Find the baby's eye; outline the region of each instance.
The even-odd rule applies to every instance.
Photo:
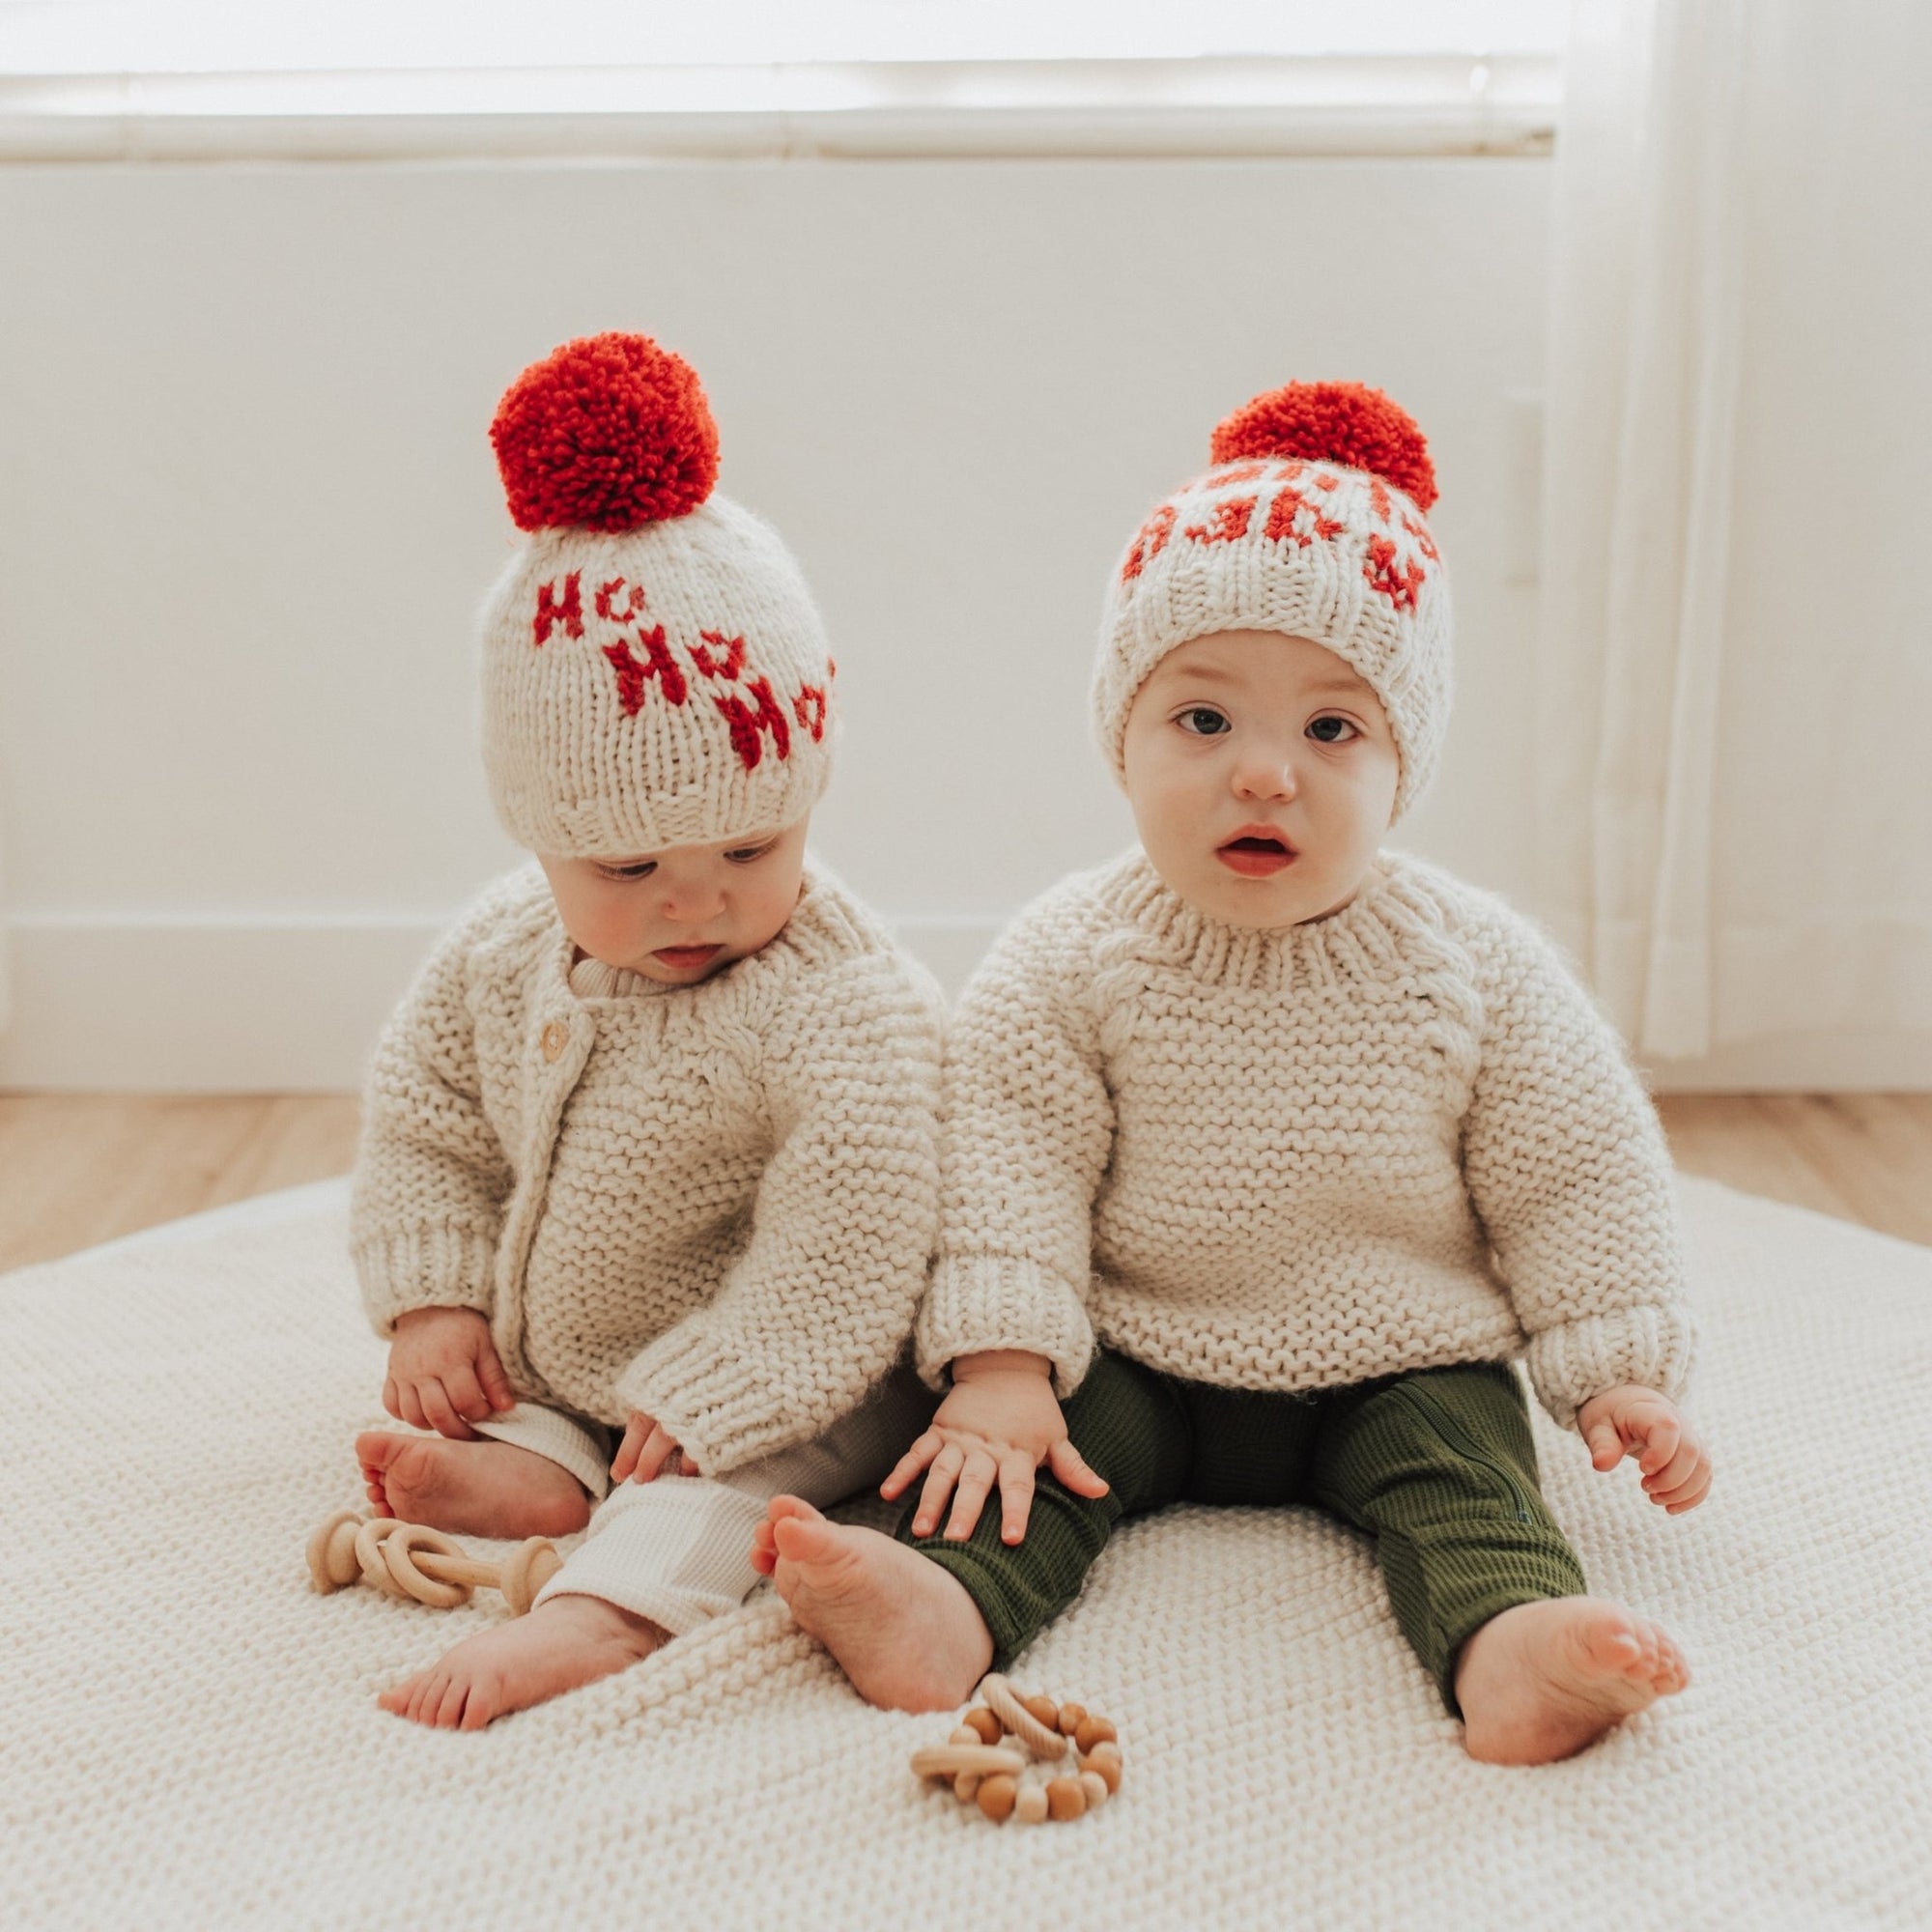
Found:
[[[776,841],[770,841],[764,844],[731,850],[724,854],[728,862],[738,865],[748,865],[765,856],[775,848]]]
[[[1307,735],[1319,742],[1328,744],[1342,743],[1360,735],[1358,728],[1348,719],[1330,715],[1313,720],[1307,729]]]
[[[656,862],[639,862],[628,866],[607,866],[600,868],[606,878],[622,881],[636,881],[650,876],[657,868]]]
[[[1210,706],[1195,706],[1184,710],[1175,721],[1180,728],[1194,735],[1209,736],[1221,734],[1231,727],[1224,714]]]

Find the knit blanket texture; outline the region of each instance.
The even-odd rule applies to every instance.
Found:
[[[1475,1765],[1395,1629],[1367,1544],[1313,1511],[1178,1508],[1125,1527],[1101,1557],[1083,1599],[1014,1665],[1015,1681],[1114,1718],[1127,1767],[1120,1797],[1078,1824],[1000,1828],[907,1773],[912,1749],[945,1738],[952,1720],[871,1711],[768,1592],[635,1668],[476,1734],[432,1733],[378,1711],[377,1691],[504,1613],[494,1592],[443,1613],[352,1589],[325,1599],[309,1591],[301,1547],[324,1515],[360,1500],[350,1437],[374,1419],[384,1349],[364,1329],[347,1256],[344,1188],[313,1189],[0,1278],[0,1335],[15,1387],[0,1427],[9,1476],[0,1775],[0,1922],[12,1927],[420,1927],[441,1925],[824,1928],[1490,1926],[1517,1921],[1577,1928],[1922,1925],[1932,1889],[1932,1251],[1698,1180],[1681,1189],[1703,1347],[1692,1400],[1718,1460],[1712,1500],[1677,1520],[1645,1504],[1629,1464],[1610,1480],[1538,1413],[1547,1492],[1596,1589],[1662,1617],[1687,1647],[1694,1684],[1574,1761],[1526,1771]]]

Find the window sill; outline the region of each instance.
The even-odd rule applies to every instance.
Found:
[[[1551,150],[1560,87],[1559,61],[1544,55],[871,63],[851,65],[580,70],[0,77],[0,162],[115,162],[724,159],[1083,158],[1544,155]]]

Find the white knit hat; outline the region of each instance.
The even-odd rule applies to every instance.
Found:
[[[513,838],[535,852],[561,857],[627,856],[683,844],[718,843],[792,824],[817,802],[829,779],[834,730],[831,660],[823,626],[796,562],[769,526],[714,492],[718,433],[695,371],[643,336],[611,332],[568,343],[524,372],[504,396],[490,430],[513,520],[531,535],[493,588],[482,620],[485,768],[498,814]]]
[[[1169,651],[1189,639],[1221,631],[1257,630],[1307,637],[1341,656],[1376,692],[1388,718],[1402,764],[1394,809],[1398,815],[1418,796],[1435,769],[1449,709],[1451,613],[1446,572],[1422,516],[1437,495],[1426,443],[1412,419],[1382,393],[1359,384],[1293,384],[1257,398],[1221,423],[1211,440],[1212,469],[1157,505],[1128,547],[1108,594],[1092,691],[1096,732],[1117,775],[1124,778],[1123,740],[1128,712],[1141,685]]]

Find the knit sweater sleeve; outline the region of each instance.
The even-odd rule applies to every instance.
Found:
[[[1540,1400],[1560,1424],[1570,1427],[1583,1403],[1614,1385],[1636,1382],[1677,1397],[1688,1379],[1693,1350],[1670,1159],[1657,1118],[1626,1056],[1620,1037],[1548,941],[1527,922],[1511,913],[1488,923],[1480,945],[1485,1010],[1481,1064],[1464,1127],[1463,1161],[1467,1185],[1528,1343],[1527,1369]]]
[[[364,1094],[362,1125],[352,1193],[351,1245],[367,1313],[379,1335],[389,1338],[400,1314],[436,1305],[492,1311],[494,1264],[503,1204],[513,1183],[509,1162],[482,1104],[472,1018],[466,1003],[468,964],[480,922],[472,916],[440,943],[381,1035]]]
[[[940,1254],[916,1330],[918,1370],[930,1386],[944,1387],[949,1365],[959,1356],[989,1350],[1022,1350],[1048,1357],[1062,1397],[1077,1388],[1093,1359],[1096,1341],[1088,1312],[1092,1206],[1113,1147],[1115,1120],[1091,997],[1091,912],[1080,900],[1058,897],[1019,917],[976,974],[951,1025],[942,1091]]]
[[[936,1116],[941,1026],[938,995],[889,953],[855,958],[797,988],[773,1019],[758,1064],[777,1144],[757,1187],[749,1242],[711,1299],[641,1350],[615,1380],[618,1400],[659,1421],[708,1476],[818,1435],[857,1405],[904,1350],[935,1240],[937,1218]]]

